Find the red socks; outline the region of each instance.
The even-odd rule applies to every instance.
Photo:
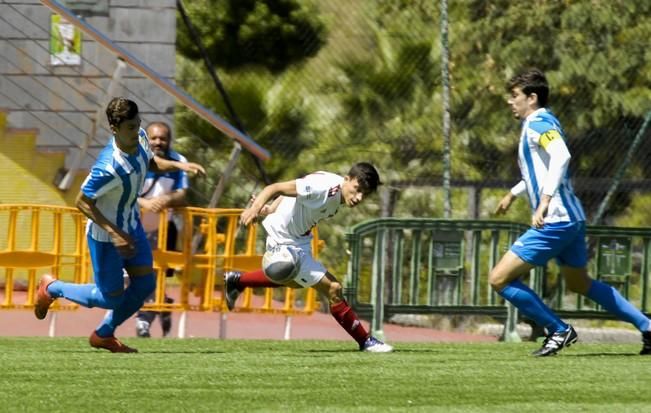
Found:
[[[352,337],[360,344],[363,344],[369,335],[368,331],[364,327],[358,317],[345,300],[338,303],[330,305],[330,312],[335,319],[344,329]],[[262,269],[254,271],[241,274],[239,280],[237,288],[241,290],[248,287],[280,287],[281,285],[274,283],[267,278]]]
[[[332,315],[337,321],[346,331],[350,335],[361,345],[365,341],[369,334],[362,324],[358,317],[345,300],[338,303],[330,305],[330,310]]]
[[[262,269],[254,271],[245,273],[240,275],[238,288],[241,290],[248,287],[254,288],[257,287],[279,287],[280,285],[272,282],[267,278]]]

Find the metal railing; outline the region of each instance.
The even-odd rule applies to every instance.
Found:
[[[353,227],[346,235],[351,253],[345,289],[345,295],[350,304],[363,316],[371,318],[371,329],[375,334],[382,335],[383,322],[397,314],[434,314],[487,315],[505,321],[504,339],[512,338],[518,315],[516,311],[508,306],[490,287],[486,276],[518,236],[527,230],[528,226],[517,223],[498,221],[383,218],[364,222]],[[588,266],[593,276],[611,283],[620,288],[622,294],[647,313],[648,309],[649,246],[651,242],[651,229],[588,226],[586,231],[592,257]],[[547,281],[555,276],[552,264],[545,267],[535,267],[527,277],[529,286],[546,299],[561,317],[580,318],[613,319],[612,315],[582,297],[567,293],[561,277],[557,276],[553,288]]]

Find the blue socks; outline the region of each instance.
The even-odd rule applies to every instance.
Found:
[[[514,280],[497,293],[501,296],[513,304],[520,311],[529,318],[533,320],[538,324],[545,327],[550,334],[567,330],[570,327],[560,319],[540,298],[535,292],[518,280]]]
[[[108,309],[112,309],[121,305],[124,300],[124,294],[112,296],[101,292],[95,284],[76,284],[63,282],[58,280],[53,282],[47,287],[47,291],[55,298],[60,298],[62,297],[88,308],[97,307]]]
[[[130,277],[130,283],[124,294],[124,301],[122,305],[108,312],[106,316],[96,331],[100,337],[108,337],[113,335],[116,328],[139,310],[142,306],[146,298],[155,291],[156,285],[156,280],[154,274],[148,274],[150,275]]]
[[[96,331],[100,337],[108,337],[113,335],[116,328],[132,315],[139,310],[148,296],[153,293],[156,287],[156,279],[154,273],[143,276],[131,277],[129,286],[122,294],[114,296],[102,293],[95,284],[77,284],[55,281],[48,286],[47,290],[53,297],[58,298],[62,297],[88,308],[98,307],[110,310]]]
[[[541,325],[547,328],[549,332],[565,331],[569,327],[554,314],[530,288],[518,280],[507,285],[499,294],[513,304],[525,315]],[[618,290],[611,286],[593,279],[586,296],[600,305],[621,320],[631,323],[641,332],[649,331],[651,324],[650,320],[640,311],[621,295]]]
[[[642,332],[648,331],[650,326],[650,322],[648,318],[621,295],[618,290],[611,286],[593,279],[586,296],[600,305],[609,312],[616,316],[621,320],[626,321],[632,324]]]

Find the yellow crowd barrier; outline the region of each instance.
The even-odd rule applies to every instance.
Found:
[[[171,251],[166,248],[168,222],[166,214],[160,214],[158,244],[154,252],[154,266],[157,271],[157,288],[155,302],[147,304],[145,308],[157,311],[176,311],[183,310],[206,311],[226,311],[226,305],[223,294],[223,274],[227,271],[238,271],[245,272],[260,269],[262,257],[261,253],[264,249],[264,239],[258,236],[258,227],[253,225],[245,228],[240,226],[238,222],[242,209],[210,209],[189,207],[176,210],[183,216],[184,225],[182,231],[181,251]],[[317,307],[316,293],[312,288],[298,294],[294,289],[265,289],[262,299],[256,300],[253,289],[245,289],[234,311],[292,315],[310,315]],[[167,280],[165,274],[168,267],[177,270],[181,287],[180,302],[171,304],[165,303],[164,293]],[[317,256],[323,244],[315,230],[313,241],[313,253]],[[274,300],[275,291],[281,291],[284,298]],[[199,303],[192,304],[192,295],[200,297]]]
[[[87,245],[85,239],[85,218],[76,208],[52,206],[0,204],[0,274],[4,283],[4,297],[0,309],[32,309],[34,305],[35,291],[40,276],[45,273],[50,273],[58,278],[78,283],[89,282]],[[71,303],[67,304],[57,301],[52,310],[69,310],[76,309],[78,305]],[[15,289],[26,289],[27,293],[20,301],[17,297]]]
[[[264,248],[264,239],[258,237],[257,226],[242,227],[237,223],[242,209],[210,209],[189,207],[177,209],[184,223],[181,233],[180,251],[168,250],[166,241],[168,229],[167,213],[160,214],[158,244],[153,252],[155,269],[157,273],[157,288],[154,302],[146,305],[145,309],[157,311],[227,311],[223,293],[223,275],[225,271],[237,270],[245,272],[261,268],[261,253]],[[33,309],[37,281],[42,273],[50,273],[60,279],[80,283],[90,282],[92,273],[85,236],[85,217],[75,208],[38,205],[0,205],[0,234],[5,227],[7,236],[0,238],[0,276],[4,274],[4,298],[0,309]],[[297,292],[291,289],[266,289],[259,298],[251,289],[246,289],[234,311],[268,314],[309,315],[318,307],[314,289]],[[165,291],[168,283],[179,284],[180,299],[171,304],[165,302]],[[70,310],[78,308],[76,304],[61,304],[64,300],[58,300],[51,310]],[[22,301],[16,299],[15,290],[22,280],[27,292]],[[313,252],[316,256],[323,245],[316,232],[313,243]],[[168,279],[165,275],[168,268],[176,269],[177,278]]]

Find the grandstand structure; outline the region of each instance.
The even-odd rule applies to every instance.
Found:
[[[9,127],[30,130],[34,135],[34,150],[26,149],[23,159],[43,153],[64,154],[64,159],[50,181],[61,190],[68,190],[77,173],[90,167],[110,135],[103,111],[110,97],[121,95],[130,97],[139,104],[143,124],[153,121],[165,121],[174,128],[175,105],[178,101],[216,127],[215,135],[225,134],[262,159],[270,157],[266,150],[186,94],[174,85],[175,67],[176,7],[174,0],[99,2],[90,7],[86,2],[69,1],[70,9],[55,1],[10,0],[0,4],[0,106],[6,114],[6,122]],[[64,62],[56,59],[56,42],[61,40],[62,24],[78,38],[78,61],[69,60]],[[70,197],[60,197],[52,187],[50,204],[70,204]],[[13,175],[22,177],[29,167]]]
[[[0,243],[0,272],[5,293],[0,309],[32,309],[34,289],[39,276],[45,271],[76,282],[88,282],[91,276],[82,234],[82,217],[72,207],[82,180],[111,135],[103,113],[107,103],[113,96],[126,96],[138,103],[143,125],[153,121],[165,121],[174,129],[174,113],[177,102],[214,126],[215,136],[233,138],[235,148],[247,150],[260,159],[269,159],[269,152],[191,97],[175,85],[176,4],[174,0],[139,1],[131,0],[87,2],[42,0],[10,0],[0,3],[0,172],[11,180],[0,189],[0,225],[6,234]],[[185,298],[176,307],[164,307],[164,298],[151,304],[152,309],[176,311],[221,311],[223,306],[219,294],[221,282],[215,277],[225,269],[246,269],[256,266],[260,258],[255,251],[255,234],[235,245],[238,211],[201,210],[198,217],[192,218],[192,212],[185,210],[189,222],[188,231],[199,230],[205,241],[200,249],[189,247],[194,235],[190,231],[185,238],[186,247],[180,257],[162,249],[157,252],[155,267],[159,272],[159,290],[161,297],[165,286],[164,270],[171,267],[184,270],[181,284]],[[287,295],[283,309],[272,308],[270,291],[260,309],[264,312],[294,314],[293,295]],[[28,292],[24,300],[14,301],[14,289],[24,281]],[[224,234],[217,217],[229,216],[228,232]],[[256,311],[250,299],[243,300],[242,311]],[[60,310],[75,310],[77,305],[59,305]],[[54,335],[56,314],[51,318],[50,335]],[[184,321],[179,327],[179,336],[183,335]],[[194,303],[189,297],[191,292],[198,298]],[[313,291],[312,296],[309,313],[315,302]]]
[[[30,130],[33,134],[34,148],[26,148],[22,158],[36,157],[42,154],[57,154],[58,167],[48,183],[52,184],[50,199],[38,199],[44,203],[59,205],[63,202],[69,205],[72,198],[57,196],[55,186],[70,168],[75,167],[82,171],[91,165],[110,135],[102,109],[113,95],[126,95],[136,100],[140,107],[144,123],[155,120],[163,120],[174,126],[174,97],[153,86],[149,79],[126,65],[92,38],[81,34],[81,52],[79,65],[51,65],[51,40],[55,35],[52,22],[53,12],[39,1],[13,0],[3,2],[0,6],[0,106],[6,113],[6,122],[10,127]],[[88,24],[102,31],[118,45],[138,56],[165,79],[173,80],[175,73],[175,6],[173,0],[164,0],[145,5],[135,1],[105,2],[106,8],[90,10],[74,9]],[[29,174],[29,167],[12,174],[18,179]],[[32,196],[31,192],[21,191],[27,198]]]

